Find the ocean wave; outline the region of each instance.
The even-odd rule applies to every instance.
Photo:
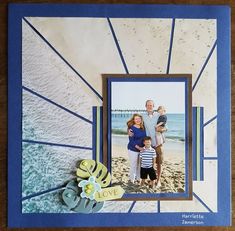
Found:
[[[181,142],[185,142],[185,138],[181,137],[171,136],[166,136],[166,139],[169,140]]]
[[[118,129],[112,129],[112,134],[123,135],[127,135],[127,131],[122,130]]]

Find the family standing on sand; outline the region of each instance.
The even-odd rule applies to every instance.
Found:
[[[157,110],[158,114],[154,112],[154,104],[153,100],[147,100],[145,105],[146,109],[146,113],[142,114],[134,114],[130,120],[127,123],[129,139],[128,148],[128,154],[130,162],[130,182],[135,183],[141,179],[140,185],[144,185],[146,180],[149,176],[150,182],[150,187],[154,187],[155,185],[160,188],[161,184],[161,177],[163,158],[163,154],[162,147],[165,141],[164,133],[166,129],[167,116],[165,115],[166,111],[164,106],[159,106]]]

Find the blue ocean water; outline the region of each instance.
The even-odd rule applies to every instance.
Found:
[[[167,126],[168,130],[165,134],[166,138],[178,141],[184,141],[185,139],[185,114],[167,114],[167,118],[168,118],[167,122]],[[126,126],[127,121],[131,118],[132,114],[133,113],[120,113],[114,112],[116,113],[112,113],[112,133],[115,134],[127,134],[127,124]]]
[[[22,213],[70,213],[67,208],[63,204],[61,198],[62,189],[54,190],[38,196],[34,194],[52,189],[65,184],[70,180],[76,178],[76,166],[78,161],[82,159],[88,159],[92,158],[92,151],[90,150],[76,149],[67,147],[63,147],[26,142],[22,142],[22,197],[25,197],[35,195],[34,197],[22,201]],[[23,134],[23,139],[30,139],[35,141],[39,140],[40,142],[42,136],[38,136],[38,132],[41,128],[25,113],[23,115],[23,128],[22,126]]]

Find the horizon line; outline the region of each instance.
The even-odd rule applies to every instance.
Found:
[[[146,112],[146,110],[144,109],[111,109],[111,112]],[[183,112],[167,112],[168,115],[169,113],[172,114],[186,114]],[[157,112],[157,110],[152,110],[155,112]]]

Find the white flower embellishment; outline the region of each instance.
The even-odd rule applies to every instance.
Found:
[[[99,184],[95,182],[95,178],[94,176],[90,176],[88,180],[83,180],[79,182],[78,186],[81,187],[82,187],[82,193],[79,195],[83,198],[89,198],[90,200],[94,200],[95,196],[95,194],[96,192],[101,191],[101,186]]]

